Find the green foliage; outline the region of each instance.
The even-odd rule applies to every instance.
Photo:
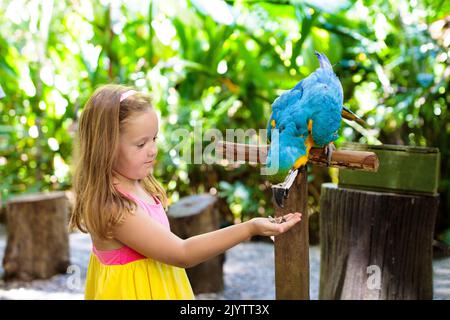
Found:
[[[289,89],[318,66],[313,50],[322,51],[329,57],[344,86],[345,104],[368,121],[374,129],[366,130],[354,125],[343,125],[339,142],[350,140],[371,143],[391,143],[438,147],[442,154],[442,194],[444,218],[448,222],[450,190],[449,135],[449,44],[436,22],[450,9],[447,1],[269,1],[161,1],[145,1],[129,4],[125,1],[13,1],[0,1],[0,82],[8,97],[0,101],[0,189],[4,200],[14,194],[36,191],[70,188],[73,140],[77,117],[90,94],[101,84],[113,82],[132,85],[143,91],[151,92],[162,121],[160,151],[155,173],[165,185],[173,201],[187,194],[215,189],[226,199],[236,216],[271,215],[270,193],[257,167],[245,166],[229,168],[188,163],[186,154],[174,152],[178,142],[172,134],[181,128],[192,131],[194,126],[201,126],[203,132],[214,127],[224,134],[227,128],[256,129],[265,128],[272,101],[284,90]],[[320,190],[317,184],[328,179],[315,172],[311,187]],[[220,9],[209,9],[211,3],[221,5]]]

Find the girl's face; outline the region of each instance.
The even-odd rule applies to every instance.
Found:
[[[123,176],[133,180],[137,180],[142,179],[150,173],[152,167],[157,154],[156,140],[158,132],[158,121],[156,113],[153,109],[149,108],[147,111],[133,115],[125,122],[123,130],[120,134],[119,150],[118,157],[115,163],[114,170]]]

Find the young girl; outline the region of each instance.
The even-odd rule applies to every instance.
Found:
[[[301,220],[301,214],[297,213],[284,216],[286,222],[274,223],[265,218],[255,218],[249,221],[183,240],[171,232],[165,210],[167,203],[166,194],[150,172],[157,155],[158,118],[148,97],[129,88],[118,85],[107,85],[96,90],[87,103],[80,118],[78,133],[78,161],[74,175],[75,205],[70,221],[70,228],[90,233],[93,245],[87,273],[85,299],[193,299],[194,295],[184,269],[198,264],[219,254],[254,235],[273,236],[283,233]]]

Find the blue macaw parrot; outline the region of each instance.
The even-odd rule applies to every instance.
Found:
[[[329,164],[334,148],[333,142],[338,138],[337,132],[340,127],[342,117],[357,121],[361,124],[366,124],[349,110],[343,107],[343,91],[341,83],[335,74],[328,58],[323,54],[316,52],[320,67],[301,81],[292,89],[284,93],[276,99],[272,105],[272,113],[268,122],[267,129],[268,138],[270,145],[266,163],[269,169],[274,165],[276,153],[278,153],[278,172],[269,179],[273,181],[280,180],[280,177],[284,177],[288,180],[287,174],[295,172],[306,165],[310,149],[314,145],[324,146],[328,159]],[[272,129],[278,129],[279,139],[272,139]]]

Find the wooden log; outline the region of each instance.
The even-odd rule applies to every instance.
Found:
[[[286,200],[284,208],[275,207],[277,217],[293,212],[302,212],[302,221],[287,232],[275,238],[275,273],[276,299],[281,300],[309,300],[309,244],[308,225],[307,202],[308,197],[307,188],[307,173],[304,169],[298,175],[292,187]]]
[[[323,184],[320,207],[321,253],[320,287],[319,299],[433,299],[432,268],[432,245],[434,225],[438,206],[438,196],[424,196],[389,193],[342,188],[332,184]]]
[[[243,162],[265,164],[269,146],[267,145],[253,145],[222,141],[218,141],[216,145],[216,157],[220,159],[225,159],[230,162],[238,161],[239,162]],[[377,155],[373,152],[349,150],[337,150],[333,152],[330,164],[331,167],[343,168],[368,171],[377,171],[379,164]],[[312,148],[309,155],[309,163],[321,166],[327,166],[327,158],[323,148]]]
[[[68,220],[68,202],[64,192],[53,192],[20,196],[7,201],[7,244],[3,261],[4,273],[5,280],[20,280],[29,281],[35,279],[45,279],[59,273],[66,273],[69,263],[69,246],[67,226]]]
[[[184,197],[168,208],[168,215],[172,232],[184,239],[200,234],[220,229],[219,220],[219,215],[217,205],[217,198],[209,194],[202,194]],[[191,268],[186,269],[193,290],[195,294],[204,293],[209,293],[222,291],[224,286],[223,277],[223,272],[224,254],[222,254]]]
[[[339,185],[345,187],[360,189],[379,191],[423,195],[423,194],[434,195],[438,194],[441,156],[438,148],[421,147],[413,146],[385,145],[371,145],[351,143],[345,143],[341,148],[357,151],[365,151],[374,152],[377,156],[381,163],[377,173],[357,171],[339,170]]]

